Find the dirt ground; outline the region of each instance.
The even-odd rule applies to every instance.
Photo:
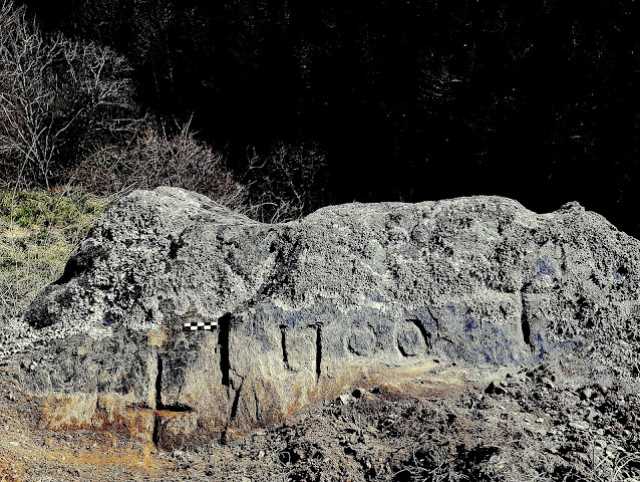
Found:
[[[442,364],[401,381],[353,391],[299,413],[285,425],[260,430],[222,445],[216,442],[195,452],[161,452],[151,445],[130,440],[122,434],[81,432],[52,432],[39,428],[39,399],[23,395],[6,367],[0,377],[0,482],[111,481],[321,481],[640,481],[639,433],[640,395],[627,393],[618,385],[578,376],[572,364],[557,363],[530,369],[476,369]]]

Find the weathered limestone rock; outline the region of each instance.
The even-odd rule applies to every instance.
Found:
[[[49,340],[30,378],[31,390],[44,396],[43,424],[53,428],[75,427],[120,428],[168,447],[194,445],[280,421],[310,402],[339,394],[351,385],[392,375],[395,368],[425,364],[434,357],[472,364],[514,365],[535,363],[569,350],[584,351],[620,335],[619,326],[637,320],[640,242],[618,231],[602,217],[571,204],[554,213],[537,215],[511,200],[497,197],[474,197],[416,204],[354,204],[324,208],[300,221],[276,225],[260,224],[219,206],[203,196],[177,189],[163,188],[134,192],[109,210],[70,261],[62,278],[43,292],[24,318]],[[197,321],[218,322],[215,332],[185,332],[182,324]],[[632,354],[623,347],[607,358],[612,363]]]

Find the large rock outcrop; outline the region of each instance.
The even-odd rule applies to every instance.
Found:
[[[30,366],[30,389],[43,396],[43,422],[50,428],[84,427],[126,429],[167,447],[190,445],[277,422],[314,400],[334,396],[349,386],[393,374],[398,367],[420,366],[435,358],[472,364],[507,365],[536,363],[569,351],[589,353],[602,346],[611,365],[634,356],[633,340],[625,338],[637,321],[640,243],[616,229],[603,218],[572,203],[551,214],[534,214],[512,200],[495,197],[476,197],[415,204],[353,204],[324,208],[300,221],[276,225],[261,224],[227,210],[204,197],[178,189],[162,188],[151,191],[136,191],[113,206],[84,241],[60,280],[45,290],[24,318],[47,342],[40,360]],[[190,332],[182,330],[185,322],[218,322],[215,332]]]

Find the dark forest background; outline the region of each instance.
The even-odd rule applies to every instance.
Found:
[[[249,151],[267,152],[277,144],[312,146],[326,154],[327,172],[314,204],[388,200],[416,201],[475,194],[507,195],[538,211],[551,210],[576,199],[634,235],[640,235],[640,221],[636,214],[640,193],[636,186],[640,178],[640,95],[640,4],[633,0],[602,1],[554,0],[504,1],[450,0],[329,0],[318,2],[295,0],[62,0],[42,2],[26,1],[46,31],[63,30],[67,35],[109,45],[126,56],[133,67],[139,103],[161,116],[190,119],[201,139],[223,151],[237,173],[246,167]]]

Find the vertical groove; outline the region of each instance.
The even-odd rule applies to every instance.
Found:
[[[531,339],[531,328],[526,308],[525,295],[524,291],[521,291],[521,315],[520,320],[522,333],[525,344],[529,346],[532,351],[534,351],[535,347]]]
[[[230,385],[230,363],[229,340],[230,331],[232,316],[229,312],[219,319],[218,324],[219,333],[218,334],[218,343],[220,351],[220,367],[222,378],[222,385],[229,387]]]
[[[280,327],[281,331],[281,337],[282,357],[284,365],[287,370],[291,370],[289,363],[286,336],[286,325],[285,327],[284,325]]]
[[[231,410],[230,419],[230,421],[234,421],[237,415],[239,406],[240,398],[244,383],[244,378],[235,392],[235,394]]]
[[[156,372],[154,400],[154,407],[155,411],[162,409],[162,398],[161,394],[162,388],[163,363],[160,354],[156,352]],[[154,412],[154,422],[152,436],[152,442],[155,447],[159,447],[160,433],[160,418],[156,412]]]
[[[160,417],[155,415],[154,419],[154,423],[152,437],[152,441],[155,447],[158,447],[160,439]]]
[[[161,393],[162,389],[163,362],[161,357],[159,353],[157,355],[157,370],[155,384],[155,410],[161,410],[163,406]]]
[[[255,418],[257,422],[259,422],[261,418],[260,409],[260,401],[255,387],[254,385],[253,392],[255,407]]]
[[[319,382],[321,376],[322,350],[322,330],[321,325],[316,325],[316,371],[316,382]]]
[[[222,380],[222,385],[227,387],[227,389],[232,389],[230,374],[231,369],[230,356],[230,337],[231,323],[233,318],[231,313],[227,313],[218,319],[218,340],[220,360],[220,368]],[[236,417],[239,404],[241,391],[243,386],[244,379],[238,388],[235,392],[227,425],[221,434],[220,443],[225,446],[228,441],[228,426]]]

